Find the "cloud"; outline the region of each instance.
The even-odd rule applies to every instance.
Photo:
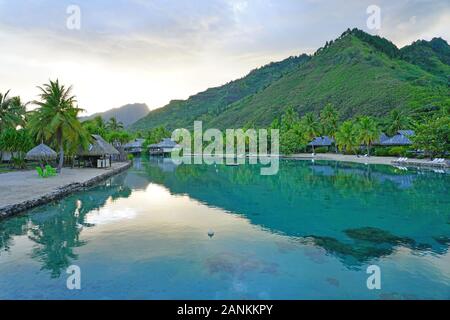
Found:
[[[366,9],[373,0],[328,1],[322,0],[207,0],[182,1],[178,0],[118,0],[113,2],[104,0],[53,1],[45,0],[0,1],[0,41],[8,50],[0,50],[0,92],[9,89],[29,100],[34,99],[37,92],[35,86],[55,77],[73,85],[80,102],[91,113],[133,102],[146,102],[152,108],[160,107],[172,99],[185,98],[209,87],[219,85],[244,75],[253,68],[269,62],[305,52],[312,53],[326,41],[337,37],[348,27],[366,28]],[[448,23],[450,15],[450,6],[447,0],[408,0],[390,1],[384,0],[377,3],[382,11],[382,27],[379,33],[401,46],[420,38],[430,39],[436,35],[449,39]],[[78,4],[81,10],[81,30],[66,29],[67,5]]]

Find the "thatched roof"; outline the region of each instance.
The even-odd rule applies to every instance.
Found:
[[[395,136],[391,137],[387,137],[387,139],[380,139],[379,145],[386,146],[405,146],[412,145],[410,138],[416,134],[413,130],[399,130],[397,134]]]
[[[170,149],[171,148],[178,148],[179,146],[177,143],[172,140],[168,138],[166,138],[161,141],[161,142],[157,144],[153,144],[148,147],[153,148],[162,148],[160,149],[166,148]]]
[[[141,148],[143,145],[145,141],[145,139],[142,139],[138,138],[124,145],[124,147],[125,149],[130,148]]]
[[[84,156],[99,156],[112,155],[116,155],[120,154],[112,145],[107,142],[99,135],[92,135],[93,140],[86,150],[80,150],[79,154],[77,155]]]
[[[322,136],[324,137],[316,137],[313,141],[308,144],[308,146],[321,147],[326,147],[330,146],[334,143],[334,139],[331,138],[327,136]]]
[[[41,144],[30,150],[26,155],[26,159],[29,160],[53,160],[57,158],[57,153],[45,144],[41,143]]]

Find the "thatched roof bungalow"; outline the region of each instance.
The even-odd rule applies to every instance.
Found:
[[[164,139],[159,143],[150,145],[149,148],[150,154],[155,155],[162,155],[171,153],[174,149],[177,149],[181,147],[178,144],[172,140],[168,138],[165,139]]]
[[[130,153],[140,153],[143,151],[143,147],[145,140],[146,139],[142,139],[138,138],[124,145],[124,151]]]
[[[42,143],[41,144],[35,147],[28,152],[27,151],[26,158],[28,160],[33,160],[42,161],[55,160],[57,157],[57,153],[52,149],[46,145]]]
[[[317,137],[312,141],[308,144],[308,146],[317,147],[331,147],[334,143],[334,139],[327,136],[323,136],[321,137]]]
[[[78,156],[78,160],[84,160],[85,164],[87,163],[91,166],[96,167],[107,167],[111,165],[112,156],[119,155],[119,151],[113,147],[110,143],[106,142],[100,135],[92,135],[92,141],[87,149],[80,149]]]
[[[385,146],[409,146],[413,144],[410,138],[416,134],[413,130],[399,130],[396,135],[390,137],[383,133],[380,138],[374,145]]]

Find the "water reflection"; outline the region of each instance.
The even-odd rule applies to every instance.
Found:
[[[187,195],[207,205],[245,216],[250,222],[272,232],[293,237],[302,243],[313,244],[340,258],[347,267],[356,267],[392,253],[399,247],[408,248],[416,252],[446,253],[449,245],[450,225],[450,203],[448,196],[449,176],[426,171],[420,173],[414,170],[404,171],[395,167],[332,162],[284,161],[277,176],[261,176],[256,166],[229,167],[225,166],[178,166],[174,172],[164,170],[158,162],[150,161],[142,165],[146,172],[140,172],[152,183],[164,185],[173,194]]]
[[[172,199],[166,190],[177,196],[186,196],[224,214],[224,211],[241,217],[249,225],[258,227],[265,234],[275,234],[299,246],[316,248],[337,259],[348,269],[357,269],[380,258],[392,255],[401,248],[406,248],[415,253],[430,253],[440,255],[447,253],[450,242],[450,201],[448,195],[449,175],[430,172],[405,171],[386,166],[370,166],[332,162],[283,161],[278,176],[260,176],[259,166],[245,166],[231,167],[223,166],[183,165],[177,166],[168,159],[135,160],[135,167],[128,172],[115,177],[88,191],[75,194],[49,205],[31,211],[24,215],[0,222],[0,255],[10,252],[16,237],[25,236],[32,244],[31,258],[35,261],[54,278],[60,277],[67,267],[79,258],[76,249],[86,245],[90,239],[81,236],[82,231],[109,223],[136,220],[138,210],[146,210],[147,214],[162,212],[160,206],[170,207]],[[276,275],[282,262],[267,262],[259,256],[254,257],[241,253],[218,251],[204,262],[211,275],[225,271],[235,278],[254,271],[264,274]],[[176,225],[183,209],[176,206],[177,213],[172,220],[164,220],[161,224],[159,239],[155,223],[123,231],[124,236],[138,240],[147,235],[150,228],[155,228],[148,243],[158,253],[157,239],[167,242],[169,231],[183,232],[176,227],[195,227],[195,220]],[[140,208],[145,202],[138,202],[147,192],[161,198],[154,185],[164,186],[165,198],[158,202],[152,202],[154,208]],[[139,193],[128,206],[108,206],[107,203]],[[200,216],[186,213],[183,218],[197,218]],[[327,278],[329,283],[335,287],[337,279]],[[286,242],[278,244],[286,250]],[[142,254],[148,247],[140,248]],[[211,221],[219,218],[210,216]],[[206,228],[202,235],[208,234]]]
[[[132,190],[124,185],[125,176],[121,175],[107,181],[86,192],[81,192],[70,196],[63,200],[32,210],[26,215],[13,218],[0,222],[0,253],[9,252],[13,244],[15,236],[25,236],[34,243],[30,256],[41,264],[41,270],[48,270],[53,278],[57,278],[79,257],[74,253],[74,249],[86,245],[86,241],[80,240],[80,235],[83,229],[95,226],[95,219],[85,219],[87,215],[101,208],[109,200],[113,201],[119,198],[129,197]]]

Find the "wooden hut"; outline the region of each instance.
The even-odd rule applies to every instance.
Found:
[[[81,161],[86,166],[98,168],[103,168],[110,167],[112,162],[112,157],[120,154],[118,150],[113,147],[112,145],[107,142],[99,135],[92,135],[92,141],[86,150],[80,149],[77,158],[79,166],[81,166]]]
[[[131,154],[138,154],[142,153],[143,149],[143,144],[144,146],[145,139],[142,139],[138,138],[124,145],[124,151]]]
[[[150,155],[162,155],[162,156],[170,154],[174,149],[177,149],[181,147],[178,144],[172,140],[168,138],[164,139],[160,142],[161,143],[150,145],[149,148]]]
[[[322,137],[317,137],[307,145],[310,147],[312,147],[312,150],[315,150],[317,148],[325,147],[329,152],[330,147],[334,144],[334,139],[327,136],[320,136]]]

